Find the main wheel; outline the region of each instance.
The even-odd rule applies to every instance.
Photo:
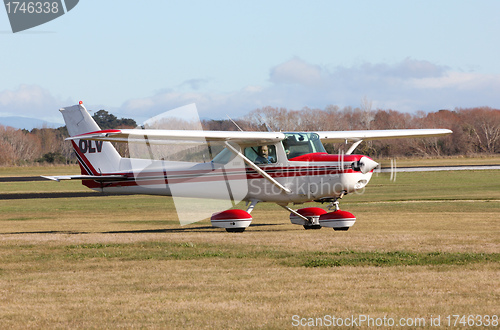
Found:
[[[308,230],[311,229],[320,229],[323,227],[320,225],[303,225],[304,229]]]
[[[227,232],[236,233],[244,232],[246,228],[226,228],[226,230]]]
[[[341,227],[337,228],[334,228],[335,231],[346,231],[350,228],[348,227]]]

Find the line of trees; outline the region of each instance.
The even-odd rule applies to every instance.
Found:
[[[251,111],[247,116],[237,120],[237,124],[245,130],[310,131],[424,128],[450,128],[454,133],[446,137],[436,138],[390,140],[363,142],[355,152],[375,157],[412,156],[429,156],[495,154],[500,153],[500,110],[488,107],[466,108],[458,108],[454,110],[441,110],[429,113],[419,112],[415,114],[404,113],[394,110],[371,110],[370,102],[363,102],[363,106],[359,108],[331,106],[321,109],[304,108],[300,110],[291,110],[284,108],[265,107]],[[24,165],[36,163],[72,163],[77,162],[70,143],[63,140],[69,136],[65,127],[53,128],[39,128],[28,131],[0,125],[0,166],[13,165]],[[125,118],[120,119],[104,110],[99,110],[93,117],[102,129],[119,128],[133,128],[137,126],[133,119]],[[230,120],[203,120],[202,125],[205,130],[236,130],[238,129]],[[326,146],[328,151],[334,153],[347,146],[340,144]],[[127,151],[126,146],[119,144],[119,152],[126,156]]]
[[[500,154],[500,110],[487,107],[465,108],[457,108],[453,111],[444,110],[428,113],[421,111],[414,114],[404,113],[394,110],[371,110],[370,102],[365,101],[360,108],[329,106],[324,109],[316,109],[304,108],[300,110],[289,110],[285,108],[266,107],[254,110],[241,120],[237,121],[238,125],[248,130],[297,131],[328,131],[382,129],[437,128],[445,128],[453,130],[453,134],[439,138],[384,140],[378,141],[364,142],[357,148],[355,152],[377,157],[387,157],[400,156],[411,157],[465,155],[488,154]],[[225,129],[236,130],[235,125],[227,121],[210,121],[204,123],[207,129],[216,130]],[[340,149],[346,150],[348,146],[337,144],[332,146],[327,146],[327,151],[335,153]]]
[[[66,126],[60,127],[55,129],[51,128],[36,128],[30,131],[23,129],[17,129],[0,125],[0,166],[25,165],[40,163],[52,163],[65,164],[76,163],[76,157],[70,142],[63,140],[69,136]],[[120,119],[104,110],[99,110],[92,116],[102,129],[119,128],[135,128],[137,125],[133,119],[125,118]],[[117,146],[121,151],[125,152],[124,146]]]

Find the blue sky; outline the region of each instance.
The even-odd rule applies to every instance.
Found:
[[[331,104],[358,107],[364,98],[372,101],[372,107],[410,112],[480,106],[500,107],[500,48],[498,38],[500,1],[278,1],[134,1],[130,0],[112,1],[81,0],[74,9],[57,19],[24,32],[12,33],[5,10],[0,10],[0,116],[23,116],[63,122],[57,109],[83,101],[90,110],[106,109],[118,115],[141,121],[164,111],[195,102],[202,118],[240,117],[254,109],[265,106],[286,107],[292,109],[323,108]]]

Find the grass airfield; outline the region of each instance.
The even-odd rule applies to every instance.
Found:
[[[434,328],[429,320],[440,315],[440,326],[447,326],[447,315],[500,315],[500,176],[498,171],[465,171],[398,173],[396,183],[382,175],[373,178],[363,194],[347,195],[341,202],[341,207],[357,216],[357,223],[347,232],[336,232],[331,229],[309,230],[290,224],[287,213],[280,207],[270,204],[259,204],[252,213],[255,221],[244,233],[230,233],[210,227],[209,220],[182,227],[178,223],[171,198],[148,196],[119,196],[72,198],[0,200],[0,327],[5,328],[113,328],[117,327],[192,328],[287,328],[332,320],[324,315],[346,318],[365,316],[415,322],[410,328]],[[37,182],[0,182],[1,193],[88,191],[78,182]],[[0,176],[79,173],[77,167],[0,169]]]

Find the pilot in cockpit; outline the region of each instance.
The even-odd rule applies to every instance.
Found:
[[[263,145],[265,146],[259,146],[258,149],[258,154],[259,156],[255,159],[255,163],[260,164],[267,164],[275,162],[273,158],[269,154],[269,149],[267,145]]]

